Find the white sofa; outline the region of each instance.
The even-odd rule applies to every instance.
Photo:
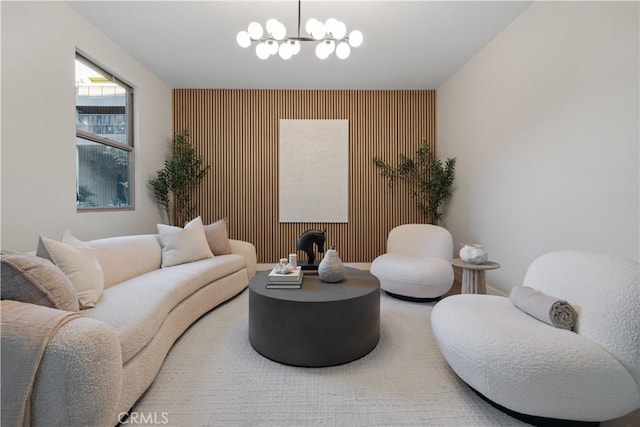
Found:
[[[236,240],[230,240],[232,253],[161,269],[161,246],[157,234],[109,238],[85,242],[93,250],[104,273],[104,289],[96,307],[80,311],[84,316],[65,323],[48,342],[35,380],[30,402],[31,426],[113,426],[134,404],[153,381],[172,345],[189,326],[205,313],[244,290],[256,270],[256,253],[253,244]]]
[[[491,401],[520,415],[575,421],[596,422],[620,417],[640,407],[640,302],[639,267],[637,262],[609,255],[579,251],[557,251],[540,256],[529,266],[522,284],[570,303],[578,314],[575,331],[556,328],[525,313],[514,306],[509,298],[489,295],[454,295],[441,300],[432,310],[431,324],[440,349],[449,364],[460,378]]]

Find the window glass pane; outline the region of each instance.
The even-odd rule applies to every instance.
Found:
[[[106,207],[126,207],[131,206],[130,193],[130,173],[131,151],[94,142],[78,137],[76,137],[78,182],[77,191],[77,208]]]
[[[127,87],[114,81],[105,73],[96,68],[92,68],[77,58],[75,62],[76,72],[76,126],[77,130],[90,133],[119,143],[131,145],[131,141],[128,141],[127,123],[128,105]]]

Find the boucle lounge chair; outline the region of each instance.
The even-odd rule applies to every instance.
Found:
[[[509,298],[489,295],[457,295],[446,298],[436,304],[431,315],[432,328],[442,353],[457,375],[485,398],[531,423],[529,416],[574,421],[597,422],[621,417],[640,407],[640,299],[639,268],[637,262],[608,255],[577,251],[561,251],[542,255],[529,266],[522,284],[570,303],[577,313],[577,324],[573,331],[556,328],[529,315],[515,307]]]
[[[428,300],[437,298],[445,294],[451,289],[454,279],[454,274],[451,262],[453,250],[453,242],[452,237],[448,230],[438,226],[429,224],[406,224],[395,227],[389,232],[387,244],[387,253],[377,257],[371,264],[371,273],[379,279],[381,288],[391,295],[402,299],[417,300]]]

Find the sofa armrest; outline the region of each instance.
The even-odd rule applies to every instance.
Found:
[[[123,370],[120,343],[113,329],[104,323],[93,319],[83,317],[67,322],[51,338],[45,350],[35,382],[31,397],[31,426],[63,425],[68,426],[113,426],[119,421],[117,412],[121,394]]]
[[[231,248],[233,253],[236,254],[241,255],[245,258],[247,274],[249,279],[253,278],[256,272],[257,260],[256,250],[254,245],[248,242],[238,240],[230,239]]]

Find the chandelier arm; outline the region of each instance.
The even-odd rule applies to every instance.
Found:
[[[286,37],[286,40],[290,40],[302,42],[315,42],[320,41],[310,37]]]

